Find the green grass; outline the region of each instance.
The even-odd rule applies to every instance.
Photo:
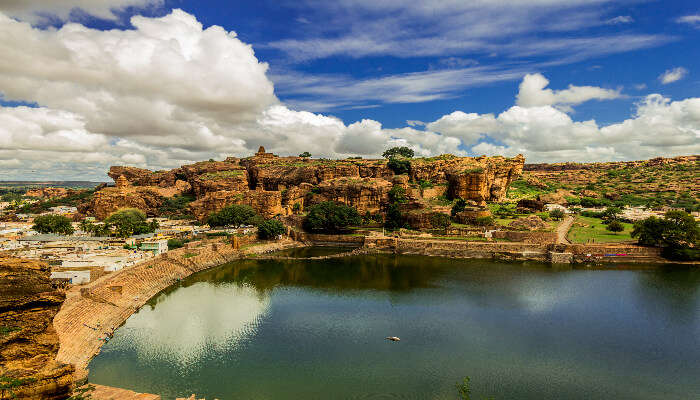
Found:
[[[593,238],[595,243],[610,243],[634,240],[630,235],[633,225],[629,223],[623,223],[624,231],[616,233],[610,232],[605,229],[605,225],[601,219],[588,217],[578,216],[568,234],[568,239],[573,243],[586,243]],[[576,226],[577,222],[587,225],[586,227]]]

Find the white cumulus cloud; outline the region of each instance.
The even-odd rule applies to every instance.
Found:
[[[559,106],[569,111],[572,105],[576,105],[591,100],[608,100],[622,97],[620,90],[607,89],[591,86],[579,86],[569,85],[568,89],[560,90],[554,90],[546,88],[549,84],[549,80],[540,73],[526,75],[520,85],[517,97],[517,104],[524,107],[544,106],[546,105]]]

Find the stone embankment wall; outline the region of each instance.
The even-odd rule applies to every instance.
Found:
[[[424,239],[378,236],[314,235],[296,233],[294,238],[315,245],[342,245],[361,246],[366,249],[402,254],[415,254],[459,258],[477,258],[503,260],[528,260],[557,263],[668,263],[669,261],[660,257],[659,248],[612,244],[575,245],[555,244],[548,241],[530,243],[526,242],[470,242],[463,240]],[[545,235],[551,232],[533,232]]]
[[[85,379],[88,373],[87,367],[90,360],[98,353],[106,337],[122,324],[151,298],[161,291],[194,273],[232,261],[253,253],[265,253],[302,245],[288,239],[237,250],[233,249],[231,245],[220,241],[203,241],[197,246],[174,250],[136,265],[105,276],[87,285],[71,289],[63,306],[54,319],[54,324],[60,340],[60,349],[57,356],[58,361],[75,365],[75,380],[79,382]]]

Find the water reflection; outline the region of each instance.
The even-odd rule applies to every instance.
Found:
[[[163,394],[165,400],[196,392],[200,397],[254,399],[398,398],[413,399],[454,399],[454,382],[469,374],[473,379],[476,398],[488,394],[500,399],[688,399],[700,392],[700,306],[700,270],[659,269],[640,270],[552,268],[546,265],[384,255],[313,261],[275,261],[253,260],[228,264],[191,277],[152,300],[151,305],[132,317],[90,365],[90,381]],[[386,343],[384,336],[400,335],[401,343]]]
[[[189,368],[197,364],[207,352],[219,352],[234,351],[243,340],[254,335],[261,320],[269,308],[269,297],[261,295],[250,286],[226,284],[213,287],[203,283],[195,283],[156,297],[151,303],[151,307],[143,309],[129,319],[128,324],[117,332],[112,350],[121,351],[127,348],[133,350],[140,359],[151,361],[160,359],[166,362],[184,369]],[[118,340],[122,337],[128,337],[129,341]]]

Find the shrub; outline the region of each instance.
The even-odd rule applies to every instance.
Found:
[[[299,157],[303,158],[307,158],[311,157],[311,153],[310,153],[307,151],[304,152],[300,154],[299,153]]]
[[[282,222],[276,219],[270,219],[265,221],[264,221],[258,225],[258,238],[263,239],[271,239],[283,234],[286,232],[286,228]]]
[[[409,161],[395,158],[390,158],[387,165],[396,175],[409,174],[411,167]]]
[[[314,232],[338,232],[346,229],[348,226],[361,224],[362,220],[359,214],[355,208],[345,205],[329,201],[318,204],[310,208],[303,224],[306,230]]]
[[[397,203],[402,204],[406,203],[408,199],[404,188],[400,186],[395,186],[388,192],[389,202],[392,203]]]
[[[612,203],[607,199],[601,198],[599,198],[584,197],[580,199],[580,205],[584,207],[599,207],[608,206]]]
[[[446,214],[440,213],[436,213],[431,216],[431,224],[432,228],[437,229],[445,229],[450,226],[452,222],[451,222],[450,216]]]
[[[295,202],[292,207],[292,211],[296,213],[300,211],[301,209],[301,204],[299,202]]]
[[[467,204],[465,200],[460,198],[456,201],[451,210],[451,216],[453,217],[460,212],[464,211],[465,209]]]
[[[70,219],[64,216],[51,214],[52,215],[45,215],[34,218],[34,224],[32,228],[38,232],[45,234],[50,233],[68,235],[72,234],[74,231]]]
[[[606,226],[606,230],[607,230],[611,232],[621,232],[624,230],[624,226],[620,221],[616,220],[611,220]]]
[[[582,216],[592,218],[602,218],[602,212],[588,211],[581,211],[580,214]]]
[[[247,205],[238,205],[236,204],[225,207],[219,211],[211,214],[207,220],[207,223],[212,227],[234,226],[239,227],[242,225],[249,224],[252,222],[258,222],[253,220],[256,214],[253,208]]]
[[[494,218],[490,216],[486,216],[484,217],[480,217],[476,218],[475,223],[475,225],[480,226],[486,226],[493,225],[494,223]]]
[[[393,147],[385,151],[382,155],[382,157],[390,159],[399,156],[406,158],[412,158],[414,155],[414,151],[408,147],[403,146],[399,147]]]
[[[168,247],[168,249],[171,250],[183,247],[185,243],[186,242],[181,239],[170,239],[167,241]]]
[[[423,180],[421,179],[418,183],[419,187],[422,189],[431,188],[434,186],[432,182],[427,180]]]
[[[549,212],[549,215],[552,219],[557,220],[561,220],[563,217],[564,219],[565,213],[560,209],[554,209]]]

